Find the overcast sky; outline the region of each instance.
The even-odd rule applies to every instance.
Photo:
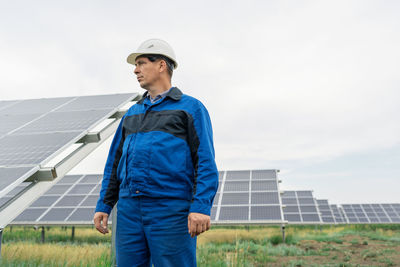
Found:
[[[172,44],[180,67],[174,72],[173,83],[184,92],[201,100],[207,107],[212,119],[217,163],[220,170],[243,169],[281,169],[282,189],[313,189],[316,197],[328,200],[332,203],[400,202],[400,15],[400,1],[157,1],[1,1],[0,14],[0,77],[1,99],[17,99],[136,92],[143,93],[134,76],[132,66],[126,63],[126,57],[148,38],[161,38]],[[109,144],[109,140],[72,171],[76,173],[102,173]]]

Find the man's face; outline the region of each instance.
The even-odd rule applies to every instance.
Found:
[[[160,74],[158,70],[159,70],[159,62],[157,59],[155,62],[151,62],[148,58],[144,57],[138,57],[135,62],[135,67],[136,65],[134,72],[136,74],[138,82],[143,89],[149,89],[156,82],[159,77]]]

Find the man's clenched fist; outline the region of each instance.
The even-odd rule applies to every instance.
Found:
[[[106,213],[100,212],[96,212],[94,216],[94,223],[96,228],[100,233],[105,234],[109,232],[107,227],[108,219],[108,214]]]
[[[196,236],[210,229],[211,225],[210,218],[210,216],[204,214],[198,213],[190,213],[188,217],[188,231],[191,236],[192,237]]]

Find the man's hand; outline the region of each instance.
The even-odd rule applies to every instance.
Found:
[[[198,213],[190,213],[188,217],[188,228],[189,234],[193,237],[198,235],[210,229],[211,225],[210,220],[210,216],[204,214]]]
[[[94,223],[96,228],[100,233],[105,234],[109,232],[107,227],[108,219],[108,214],[103,212],[96,212],[94,216]]]

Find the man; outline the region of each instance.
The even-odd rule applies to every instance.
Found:
[[[122,119],[111,146],[103,177],[102,186],[94,217],[95,228],[103,234],[107,233],[107,220],[114,204],[118,201],[116,240],[116,254],[118,266],[192,266],[196,266],[196,236],[210,229],[210,211],[218,185],[218,171],[215,163],[211,122],[207,111],[200,101],[181,92],[178,88],[170,86],[173,70],[178,66],[173,49],[164,40],[151,39],[142,43],[136,52],[129,55],[127,61],[135,66],[134,72],[141,87],[147,90],[140,101],[129,109]]]

